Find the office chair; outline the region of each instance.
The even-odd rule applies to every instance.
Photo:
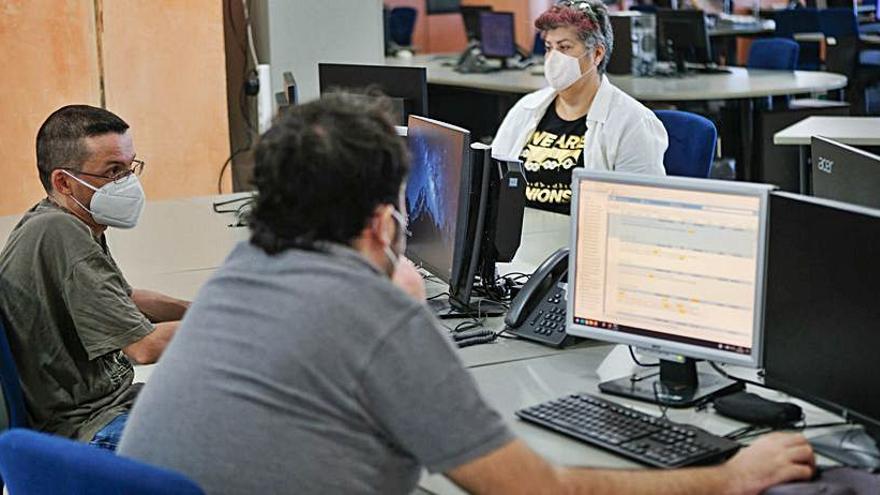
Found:
[[[417,15],[417,9],[410,7],[397,7],[390,10],[389,24],[390,38],[398,45],[404,47],[410,47],[412,44],[412,36],[414,31]]]
[[[747,68],[761,69],[794,71],[797,67],[799,53],[800,49],[798,43],[790,39],[782,38],[763,38],[753,41],[750,47],[747,63]]]
[[[28,423],[20,378],[16,369],[8,338],[4,319],[0,315],[0,388],[6,408],[8,424],[0,426],[7,428],[28,428]]]
[[[819,12],[816,8],[800,8],[796,9],[781,10],[773,12],[773,19],[775,23],[775,32],[774,36],[784,38],[793,39],[795,33],[820,33]],[[817,70],[821,67],[819,42],[809,41],[811,42],[798,42],[800,49],[797,68],[803,70]]]
[[[143,495],[203,495],[203,491],[192,481],[179,473],[121,457],[101,449],[68,439],[24,429],[14,429],[0,435],[0,473],[6,479],[10,493],[16,495],[38,495],[61,494],[91,495],[108,494]]]
[[[708,178],[714,158],[717,136],[716,126],[709,120],[702,116],[688,112],[672,110],[658,110],[654,112],[663,124],[668,134],[669,145],[664,155],[664,165],[667,175],[703,178]]]
[[[28,428],[25,405],[19,376],[17,372],[9,343],[5,325],[0,315],[0,396],[2,396],[2,402],[5,407],[5,417],[8,423],[0,426],[0,431],[7,428]],[[0,494],[3,489],[3,477],[0,473]]]
[[[880,80],[880,50],[872,49],[864,49],[859,36],[860,32],[856,13],[850,8],[834,8],[823,10],[820,19],[820,28],[826,39],[826,69],[830,72],[840,73],[846,75],[849,81],[847,88],[847,100],[851,103],[856,115],[866,113],[864,94],[868,86]]]

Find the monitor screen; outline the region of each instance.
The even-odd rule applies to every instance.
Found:
[[[319,63],[319,86],[321,94],[336,90],[352,90],[362,92],[369,88],[375,88],[391,98],[397,117],[397,125],[406,125],[406,119],[410,114],[426,116],[428,111],[426,68],[422,67],[398,67],[371,65]]]
[[[814,196],[847,202],[876,208],[880,208],[880,156],[825,138],[813,136],[811,142],[811,150],[812,160],[811,173],[812,191]]]
[[[573,226],[569,282],[569,334],[627,344],[675,355],[754,366],[760,363],[767,196],[771,186],[699,179],[639,176],[617,173],[602,173],[577,170],[573,184]]]
[[[699,10],[682,10],[660,9],[657,12],[657,47],[659,60],[705,64],[712,62],[709,35],[704,12]]]
[[[492,12],[482,11],[479,17],[480,35],[480,39],[483,55],[492,58],[506,58],[516,56],[516,50],[514,28],[514,18],[513,13],[507,12]]]
[[[878,284],[873,275],[880,272],[880,211],[828,200],[785,193],[774,193],[771,197],[765,330],[765,381],[768,385],[839,412],[845,410],[869,428],[875,438],[880,438],[880,396],[874,389],[880,368],[877,352],[880,347],[880,310]]]
[[[407,243],[406,255],[448,284],[452,279],[456,239],[459,224],[463,177],[465,177],[468,160],[470,135],[468,131],[451,125],[425,118],[410,116],[408,123],[407,139],[411,158],[411,167],[406,190],[406,204],[409,221],[410,238]]]
[[[468,40],[479,40],[480,36],[480,13],[485,12],[492,11],[492,6],[485,5],[477,6],[461,6],[461,14]]]

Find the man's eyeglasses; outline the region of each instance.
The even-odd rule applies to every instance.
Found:
[[[106,175],[102,175],[83,172],[69,167],[58,167],[62,169],[70,171],[78,175],[82,175],[117,182],[121,181],[132,175],[140,176],[142,173],[146,163],[143,160],[135,159],[131,163],[131,167],[128,169]]]

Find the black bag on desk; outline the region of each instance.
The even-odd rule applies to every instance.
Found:
[[[803,415],[802,409],[795,404],[771,401],[752,393],[744,392],[739,392],[718,398],[713,401],[714,408],[721,415],[751,424],[764,426],[779,427],[785,426],[802,419]]]

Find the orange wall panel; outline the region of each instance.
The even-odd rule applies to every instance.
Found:
[[[131,125],[136,151],[148,163],[142,180],[149,199],[159,199],[216,193],[220,168],[230,154],[228,123],[222,2],[214,0],[104,0],[102,45],[106,107],[119,115]],[[226,173],[223,190],[230,191],[230,174]]]
[[[36,172],[35,139],[38,128],[48,115],[59,107],[70,103],[100,104],[100,88],[95,43],[95,29],[93,0],[0,0],[0,56],[4,69],[4,82],[0,98],[0,215],[21,213],[46,195]]]

